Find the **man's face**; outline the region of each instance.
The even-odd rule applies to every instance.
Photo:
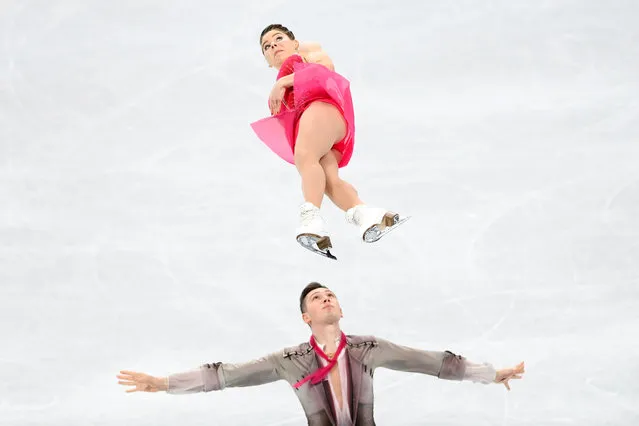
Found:
[[[332,324],[337,323],[343,316],[342,310],[334,293],[330,290],[326,288],[319,288],[310,292],[305,298],[306,312],[302,314],[302,318],[308,325]]]

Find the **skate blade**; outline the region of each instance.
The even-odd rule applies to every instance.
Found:
[[[381,222],[381,223],[371,226],[364,234],[363,238],[364,242],[368,243],[372,243],[377,241],[387,234],[391,232],[397,228],[402,224],[411,218],[412,216],[402,217],[398,214],[393,213],[389,213],[385,214]]]
[[[321,237],[317,235],[313,234],[299,234],[296,239],[300,245],[308,250],[325,257],[336,260],[337,258],[331,254],[329,249],[332,248],[330,237],[326,236]]]

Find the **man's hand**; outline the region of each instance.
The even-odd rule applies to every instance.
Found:
[[[509,380],[514,379],[521,379],[523,374],[525,371],[524,366],[524,362],[522,362],[516,366],[512,368],[508,368],[499,370],[497,370],[496,377],[494,381],[496,383],[503,383],[506,388],[510,391]]]
[[[120,375],[116,375],[119,380],[118,384],[126,386],[134,386],[134,388],[125,390],[127,393],[134,392],[151,392],[166,391],[168,388],[168,384],[165,378],[154,377],[143,373],[139,373],[125,370],[122,370]]]

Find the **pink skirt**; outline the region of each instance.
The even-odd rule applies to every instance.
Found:
[[[346,136],[332,147],[343,155],[338,164],[340,168],[346,166],[349,162],[353,153],[355,131],[354,114],[350,89],[350,85],[347,79],[323,66],[323,65],[299,62],[294,64],[294,83],[293,87],[294,101],[294,106],[283,107],[277,115],[264,118],[251,124],[252,128],[260,140],[277,155],[289,164],[294,164],[294,155],[299,119],[306,108],[313,102],[319,101],[331,104],[339,109],[346,122]]]

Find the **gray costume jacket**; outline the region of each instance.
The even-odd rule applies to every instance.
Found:
[[[449,352],[426,351],[403,346],[372,336],[347,336],[346,352],[350,379],[348,383],[350,411],[355,426],[375,426],[373,412],[373,372],[380,367],[401,371],[421,373],[448,380],[470,380],[475,382],[490,383],[495,379],[496,370],[489,364],[472,364],[463,357]],[[255,386],[285,379],[291,386],[320,367],[317,356],[308,342],[300,344],[252,361],[240,364],[216,363],[203,365],[197,370],[174,374],[168,377],[168,394],[183,394],[221,390],[227,387],[238,387]],[[309,426],[336,426],[334,410],[327,381],[314,385],[308,382],[297,389],[290,387],[296,394],[305,412]]]

